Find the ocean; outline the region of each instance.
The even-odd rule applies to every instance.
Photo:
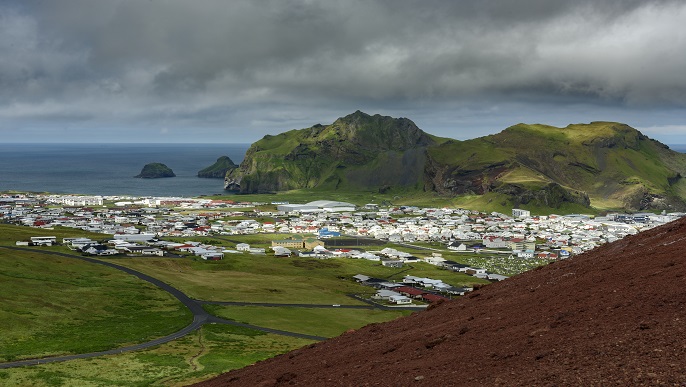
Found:
[[[221,156],[229,156],[237,165],[241,162],[250,144],[0,144],[0,191],[17,191],[105,195],[195,197],[202,195],[225,194],[222,179],[197,178],[198,171],[213,164]],[[146,163],[159,162],[165,164],[173,170],[177,177],[171,178],[147,179],[135,178]]]

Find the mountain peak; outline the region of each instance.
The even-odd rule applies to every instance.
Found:
[[[435,140],[420,129],[410,119],[367,114],[359,110],[325,126],[318,124],[306,129],[294,130],[274,136],[267,136],[252,145],[240,167],[227,174],[225,188],[245,193],[307,188],[330,188],[379,189],[390,186],[413,186],[421,183],[427,147],[435,144]]]

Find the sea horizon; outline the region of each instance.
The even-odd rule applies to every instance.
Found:
[[[10,143],[0,144],[0,191],[37,192],[47,192],[58,194],[153,196],[193,197],[206,195],[229,194],[223,188],[223,179],[198,178],[197,172],[211,165],[221,156],[229,156],[237,165],[241,162],[250,144],[240,143],[225,144],[199,143],[95,143]],[[177,176],[170,178],[148,179],[135,178],[146,163],[159,162],[171,168]]]

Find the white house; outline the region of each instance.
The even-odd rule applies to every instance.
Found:
[[[424,259],[427,263],[440,266],[441,265],[447,260],[440,256],[430,256],[432,257],[427,257]]]
[[[54,236],[39,236],[37,237],[30,237],[31,241],[32,244],[38,246],[51,246],[57,243],[57,238]]]
[[[292,252],[287,248],[280,246],[275,246],[271,247],[274,252],[274,255],[277,256],[285,256],[290,257],[290,256]]]
[[[88,238],[76,238],[72,240],[71,239],[70,244],[73,249],[80,249],[86,245],[95,244],[96,242]]]
[[[223,259],[223,253],[221,252],[213,252],[209,251],[202,254],[201,257],[206,260],[219,260]]]
[[[517,258],[523,258],[525,259],[534,258],[535,253],[533,251],[527,250],[525,251],[519,251],[517,254]]]
[[[116,234],[112,237],[115,239],[127,241],[132,241],[143,242],[155,239],[156,235],[155,234],[141,233],[139,234]]]
[[[394,296],[389,296],[388,299],[389,303],[394,303],[399,305],[402,304],[410,304],[412,303],[412,299],[406,296],[402,295],[396,295],[398,296],[392,295]]]
[[[521,209],[512,209],[512,217],[515,218],[527,218],[531,216],[530,211]]]
[[[389,300],[390,297],[394,297],[403,296],[399,293],[391,290],[383,289],[379,289],[374,296],[374,298],[378,299]]]

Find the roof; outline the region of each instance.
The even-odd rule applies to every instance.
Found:
[[[382,289],[377,291],[377,295],[378,295],[382,297],[399,296],[402,296],[398,292],[389,290]]]
[[[416,288],[415,288],[407,286],[403,286],[395,289],[395,291],[412,295],[421,295],[426,293],[427,292]]]
[[[321,200],[316,200],[318,201],[313,201],[306,204],[308,206],[316,206],[319,208],[324,208],[345,207],[355,207],[355,205],[350,203],[337,201]]]

